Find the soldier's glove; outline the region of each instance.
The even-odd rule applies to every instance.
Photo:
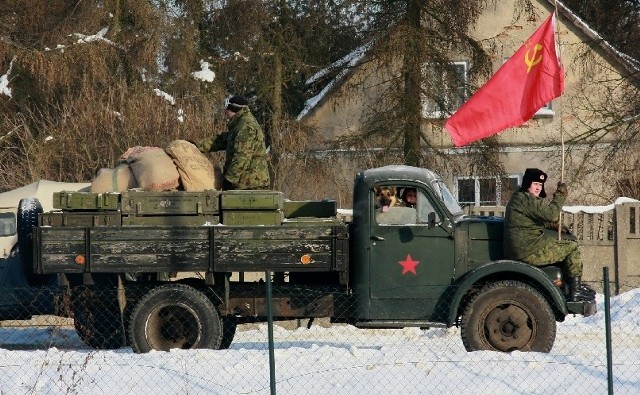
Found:
[[[556,191],[563,194],[566,197],[568,194],[568,189],[566,184],[562,182],[559,182],[557,187]]]

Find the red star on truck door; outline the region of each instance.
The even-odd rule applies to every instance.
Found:
[[[408,254],[406,259],[402,261],[399,261],[399,263],[403,268],[402,275],[411,272],[414,274],[418,274],[416,272],[416,266],[421,262],[419,261],[413,260],[410,254]]]

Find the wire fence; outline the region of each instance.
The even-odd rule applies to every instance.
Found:
[[[596,294],[598,312],[591,316],[569,315],[561,322],[546,322],[544,312],[534,314],[534,320],[518,327],[518,310],[505,309],[505,314],[489,313],[489,317],[500,325],[488,323],[479,331],[463,318],[473,312],[465,311],[453,327],[426,327],[426,323],[415,327],[381,328],[379,323],[362,329],[349,322],[353,312],[375,308],[376,299],[356,297],[320,287],[299,289],[294,285],[258,282],[252,288],[242,289],[243,295],[232,294],[234,312],[242,312],[243,318],[224,317],[227,310],[217,306],[210,310],[223,295],[191,285],[170,283],[159,287],[141,287],[127,294],[126,305],[116,297],[124,291],[116,286],[80,287],[70,294],[62,294],[56,287],[4,290],[0,328],[0,394],[325,394],[382,393],[555,394],[559,391],[583,394],[638,394],[640,390],[640,289],[637,284],[625,284],[632,290],[606,299],[606,292]],[[481,341],[499,347],[521,346],[534,331],[539,338],[554,335],[550,352],[526,352],[466,351]],[[447,306],[448,300],[394,300],[379,318],[416,314],[433,309],[429,306]],[[528,289],[525,283],[509,291]],[[273,326],[268,319],[269,311],[274,315]],[[187,349],[201,346],[221,349]],[[283,318],[297,314],[308,318]],[[270,294],[272,303],[263,303]],[[610,339],[605,329],[611,327]]]

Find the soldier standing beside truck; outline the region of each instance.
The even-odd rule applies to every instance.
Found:
[[[582,265],[577,240],[560,240],[545,234],[545,230],[556,226],[562,206],[568,193],[566,184],[560,182],[554,194],[552,201],[547,205],[542,200],[547,196],[543,186],[548,177],[546,173],[539,169],[529,168],[524,172],[521,188],[515,192],[506,206],[504,230],[504,248],[505,258],[519,260],[537,266],[544,266],[559,262],[563,262],[563,269],[569,280],[569,299],[573,302],[590,299],[595,295],[593,291],[581,286]]]
[[[225,116],[228,120],[228,131],[216,135],[197,144],[198,149],[203,153],[226,150],[226,155],[223,170],[223,179],[222,186],[223,190],[259,190],[270,189],[270,178],[264,132],[249,110],[247,99],[242,96],[234,96],[225,100],[224,105]]]

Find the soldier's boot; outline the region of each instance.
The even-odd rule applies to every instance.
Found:
[[[589,288],[583,287],[581,284],[581,276],[569,277],[569,300],[572,302],[576,302],[580,301],[591,300],[595,298],[595,292]]]
[[[592,288],[585,284],[581,284],[582,293],[588,297],[590,299],[591,299],[595,298],[596,292],[596,291],[592,289]]]

